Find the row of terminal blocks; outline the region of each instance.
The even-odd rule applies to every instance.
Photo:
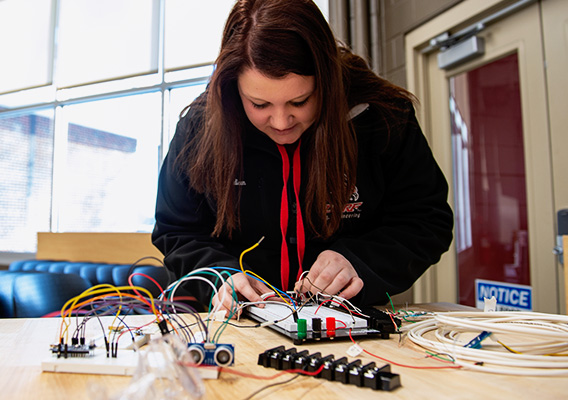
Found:
[[[287,349],[283,346],[279,346],[272,349],[267,350],[263,353],[259,354],[258,364],[268,368],[273,368],[279,370],[301,370],[309,372],[316,372],[323,366],[322,370],[314,377],[328,380],[379,390],[390,391],[401,386],[400,375],[391,372],[390,364],[386,364],[381,367],[377,367],[374,362],[363,365],[360,359],[349,362],[346,357],[337,359],[332,355],[322,357],[320,351],[310,355],[307,349],[299,352],[294,347]]]

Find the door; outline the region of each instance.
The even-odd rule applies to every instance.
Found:
[[[487,280],[508,286],[521,285],[532,290],[531,308],[536,311],[559,312],[561,286],[559,265],[551,250],[555,244],[555,210],[568,203],[568,195],[558,171],[567,166],[554,147],[566,145],[557,120],[552,124],[551,104],[567,103],[558,97],[565,96],[566,91],[554,92],[552,77],[546,67],[546,52],[564,50],[559,41],[566,43],[566,19],[568,3],[561,0],[521,1],[522,6],[505,16],[492,19],[491,15],[510,6],[512,1],[488,0],[466,0],[406,37],[409,86],[422,101],[418,113],[433,150],[451,185],[451,199],[456,218],[453,247],[419,284],[422,288],[420,301],[451,301],[476,306],[476,280]],[[483,20],[488,22],[476,35],[484,44],[484,53],[441,69],[438,60],[439,49],[430,49],[427,40],[444,32],[452,34]],[[560,71],[568,69],[565,59],[558,69],[560,82],[567,80]],[[565,112],[558,112],[556,118],[565,118]]]
[[[529,244],[533,238],[528,236],[527,183],[518,56],[516,51],[448,78],[454,195],[456,264],[458,283],[458,302],[464,305],[477,306],[476,286],[477,280],[490,281],[484,287],[486,292],[497,286],[496,282],[526,286],[526,293],[530,293]],[[529,307],[530,296],[525,295],[503,300],[518,302],[517,306]],[[479,293],[482,298],[487,293]],[[508,293],[502,290],[502,296]]]

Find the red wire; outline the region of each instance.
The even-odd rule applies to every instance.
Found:
[[[298,369],[286,370],[285,371],[285,372],[292,373],[297,373],[310,376],[315,376],[322,372],[322,371],[324,368],[324,364],[322,364],[318,369],[312,372]]]
[[[127,332],[132,332],[138,330],[139,330],[152,324],[156,322],[157,321],[153,320],[149,322],[140,326],[126,329],[122,330],[119,335],[117,341],[117,342],[120,340],[121,336]]]
[[[363,352],[371,356],[379,359],[385,362],[401,367],[415,369],[451,369],[462,368],[458,365],[434,366],[419,366],[409,365],[397,363],[376,355],[364,349],[362,349]],[[351,334],[351,328],[349,331],[349,336],[352,342],[357,345],[356,341],[353,338]]]
[[[387,316],[388,314],[390,318],[393,323],[396,333],[397,332],[399,331],[399,327],[396,323],[392,314],[391,313],[387,313]]]
[[[320,303],[320,304],[314,313],[315,314],[316,314],[322,305],[328,302],[332,302],[337,304],[341,306],[347,310],[350,314],[357,315],[361,316],[361,314],[349,309],[349,308],[344,305],[344,304],[333,299],[329,299]]]
[[[335,319],[337,320],[335,320],[336,324],[338,322],[343,324],[345,329],[346,327],[347,329],[347,324],[343,321]]]
[[[132,282],[132,278],[137,275],[144,277],[148,279],[154,283],[159,289],[161,294],[164,295],[164,291],[160,284],[153,278],[150,276],[146,274],[136,272],[134,273],[133,273],[129,276],[128,281],[131,286],[134,286]]]
[[[173,301],[181,301],[185,300],[189,301],[193,301],[197,302],[197,299],[193,296],[177,296],[170,300]]]
[[[159,283],[153,278],[152,277],[142,273],[132,273],[128,278],[128,282],[130,286],[134,287],[134,285],[132,281],[132,278],[137,275],[144,277],[148,279],[154,283],[159,289],[163,296],[164,292],[163,289]],[[134,289],[133,290],[139,297],[141,301],[145,303],[149,306],[151,306],[150,302],[143,297],[139,292],[138,290]]]
[[[416,369],[446,369],[450,368],[453,369],[458,368],[462,367],[457,365],[443,366],[419,366],[407,365],[394,362],[376,355],[364,349],[362,349],[363,352],[371,356],[379,359],[383,361],[400,367]],[[338,304],[342,306],[349,311],[349,309],[342,303],[340,303],[332,299],[330,299],[321,303],[313,314],[316,314],[320,307],[325,303],[331,301]],[[353,338],[351,334],[351,329],[349,329],[349,336],[352,342],[357,345],[356,341]],[[395,325],[394,320],[391,315],[391,319]],[[343,323],[347,327],[343,321],[338,321]]]
[[[323,370],[324,366],[323,364],[315,371],[311,372],[303,370],[297,369],[285,370],[281,372],[271,376],[262,376],[251,374],[246,373],[238,371],[238,370],[225,367],[221,367],[221,371],[236,375],[243,377],[262,380],[272,380],[277,378],[288,373],[298,373],[304,375],[311,376],[315,376],[319,374]]]

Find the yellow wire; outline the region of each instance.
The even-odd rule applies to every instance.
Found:
[[[70,322],[71,321],[67,322],[67,315],[71,316],[72,311],[76,308],[78,302],[81,298],[89,296],[93,291],[101,288],[105,288],[109,289],[116,290],[114,286],[109,284],[100,284],[89,288],[77,296],[67,301],[64,305],[61,310],[62,323],[60,329],[60,339],[65,335],[67,335]],[[66,310],[69,305],[70,308],[67,312]],[[120,296],[120,292],[117,290],[118,295]],[[62,327],[65,326],[65,329]],[[67,342],[67,336],[66,339]]]
[[[507,350],[512,353],[517,354],[524,354],[522,353],[517,351],[506,345],[500,341],[497,341],[497,343],[498,343],[504,347]]]
[[[526,353],[523,353],[513,349],[509,346],[498,340],[497,342],[507,350],[512,353],[521,355]],[[560,353],[550,353],[548,354],[542,354],[545,356],[553,356],[551,357],[558,356],[564,356],[564,354]]]
[[[259,246],[259,245],[262,241],[264,239],[264,235],[259,241],[249,248],[243,251],[240,256],[239,260],[239,264],[242,271],[242,272],[246,274],[246,271],[244,270],[243,263],[243,258],[246,253],[253,250],[254,249]]]
[[[126,296],[140,299],[140,296],[138,296],[119,292],[122,290],[139,290],[145,293],[150,298],[151,304],[151,309],[153,313],[158,319],[159,313],[155,307],[153,296],[146,288],[133,286],[124,286],[118,287],[108,284],[99,284],[101,285],[96,285],[86,290],[77,296],[71,299],[65,303],[61,310],[62,322],[60,333],[60,338],[68,334],[68,329],[71,321],[67,322],[67,317],[71,318],[72,312],[77,308],[95,299],[91,299],[78,305],[80,299],[90,295],[105,294],[109,296],[112,295],[108,292],[116,292],[120,298]],[[122,306],[120,305],[113,324],[120,312]],[[65,329],[63,331],[63,325],[65,325]],[[100,296],[104,298],[108,296]]]
[[[253,250],[254,249],[261,243],[264,238],[264,235],[259,241],[249,248],[243,251],[240,256],[239,260],[239,264],[242,271],[245,275],[249,274],[259,279],[263,282],[274,291],[274,293],[280,297],[285,303],[291,306],[292,304],[280,294],[278,290],[272,285],[258,275],[252,271],[248,270],[244,270],[243,263],[243,258],[246,253]]]
[[[157,321],[161,319],[166,321],[171,327],[174,332],[179,335],[179,332],[170,320],[163,317],[163,314],[159,311],[151,304],[153,311]],[[106,293],[105,294],[103,290],[103,294],[78,304],[76,304],[76,308],[80,307],[94,301],[107,297],[113,296],[113,293]],[[137,300],[140,300],[140,295],[138,294],[125,293],[121,293],[121,297],[123,296],[127,297],[131,297]],[[144,288],[132,286],[127,286],[123,287],[120,287],[120,289],[127,288],[138,289],[144,289]],[[119,314],[117,314],[111,325],[114,325],[114,323],[118,317]],[[152,301],[153,304],[153,298]]]

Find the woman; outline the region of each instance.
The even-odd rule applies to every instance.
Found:
[[[180,121],[160,175],[153,242],[165,255],[165,265],[179,277],[195,269],[208,266],[239,268],[239,254],[264,237],[262,243],[244,258],[245,268],[253,271],[280,289],[338,294],[358,305],[384,304],[391,295],[407,290],[428,267],[437,262],[452,240],[453,215],[447,203],[447,184],[414,117],[411,94],[376,76],[360,58],[338,44],[316,5],[310,0],[238,0],[228,17],[215,70],[206,91],[190,105],[187,113]],[[260,302],[262,294],[271,291],[266,285],[242,273],[234,273],[233,286],[225,283],[212,303],[221,302],[223,292],[235,290],[240,299]],[[205,285],[195,284],[188,289],[207,305],[212,291]],[[231,308],[229,295],[222,307]]]

